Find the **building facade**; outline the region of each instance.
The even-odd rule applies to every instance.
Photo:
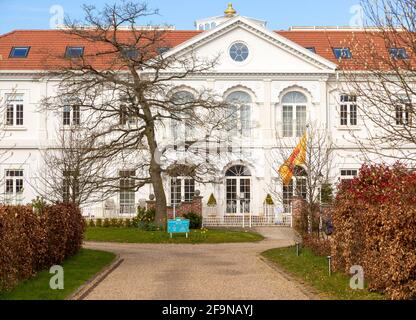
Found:
[[[294,147],[305,132],[312,127],[328,136],[333,145],[334,159],[327,175],[331,183],[335,184],[341,179],[348,179],[357,175],[363,161],[361,151],[352,135],[366,135],[366,129],[362,123],[354,94],[346,91],[343,82],[343,73],[339,63],[341,59],[354,61],[353,49],[345,46],[345,40],[351,41],[353,35],[364,31],[357,29],[293,28],[288,31],[274,31],[267,29],[267,22],[238,15],[231,10],[227,10],[225,15],[196,21],[196,31],[167,30],[171,45],[165,51],[168,56],[180,55],[191,47],[198,56],[207,57],[219,55],[219,62],[212,71],[184,79],[176,85],[183,91],[192,91],[202,87],[211,89],[226,100],[238,99],[244,103],[238,127],[242,142],[231,156],[218,157],[218,175],[217,183],[202,185],[189,178],[165,177],[165,188],[169,204],[175,205],[191,200],[199,189],[205,206],[211,194],[215,196],[217,203],[216,215],[231,216],[247,214],[263,215],[266,194],[272,194],[277,206],[283,212],[302,182],[302,173],[290,186],[284,187],[278,174],[278,167],[284,159],[275,155],[284,144],[287,150]],[[2,157],[0,165],[2,201],[9,203],[28,203],[38,195],[37,173],[43,167],[42,152],[55,138],[57,124],[71,125],[80,121],[80,111],[73,109],[64,110],[59,114],[39,110],[39,103],[43,98],[53,95],[57,84],[52,80],[43,80],[40,76],[45,70],[43,51],[53,50],[64,55],[67,49],[79,50],[79,43],[66,41],[59,30],[32,31],[28,30],[18,30],[0,36],[0,95],[2,100],[4,119],[0,144]],[[125,188],[111,198],[88,205],[84,210],[86,214],[101,216],[109,206],[120,213],[133,213],[135,207],[144,203],[152,193],[152,186],[145,186],[136,192]],[[165,131],[161,133],[164,139],[171,139],[175,133],[167,122]],[[92,50],[86,46],[81,50]],[[119,167],[124,172],[126,168]]]

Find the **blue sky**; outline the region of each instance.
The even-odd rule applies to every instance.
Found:
[[[336,25],[342,26],[349,25],[354,16],[354,6],[359,4],[360,0],[266,0],[237,0],[232,2],[239,14],[256,18],[267,20],[270,29],[286,29],[291,26]],[[58,5],[62,7],[65,14],[73,18],[82,18],[81,5],[94,3],[97,7],[105,3],[112,3],[117,0],[0,0],[0,35],[15,29],[49,29],[51,17],[54,15],[50,13],[51,6]],[[152,18],[152,23],[165,23],[175,25],[177,29],[194,29],[193,23],[195,19],[219,15],[225,10],[228,0],[206,0],[202,1],[192,0],[148,0],[147,2],[151,7],[160,9],[160,16]]]

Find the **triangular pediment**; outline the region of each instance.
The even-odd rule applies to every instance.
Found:
[[[215,68],[215,72],[234,72],[301,73],[324,72],[333,72],[338,67],[334,63],[320,56],[276,33],[253,23],[249,20],[243,17],[237,16],[209,31],[204,32],[174,48],[166,54],[169,56],[183,56],[191,53],[199,58],[205,59],[210,59],[214,57],[218,57],[218,62]],[[248,57],[242,62],[234,61],[230,54],[230,48],[235,43],[242,43],[246,45],[249,51]]]

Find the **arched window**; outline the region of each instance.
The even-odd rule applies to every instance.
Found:
[[[210,29],[210,25],[211,24],[207,23],[205,25],[205,30],[209,30]]]
[[[226,213],[229,215],[241,214],[245,214],[250,213],[251,209],[251,174],[250,170],[246,167],[242,165],[235,165],[227,170],[225,175],[226,181]]]
[[[212,22],[211,25],[211,29],[213,29],[217,26],[215,22]]]
[[[192,107],[192,101],[195,99],[193,94],[187,91],[181,91],[174,93],[171,100],[173,105],[172,108],[178,110],[176,116],[181,119],[171,119],[171,132],[174,142],[185,142],[194,135],[194,129],[192,125],[190,119],[188,122],[186,119],[186,109]]]
[[[245,92],[241,91],[235,91],[228,95],[226,101],[230,104],[229,111],[229,116],[230,120],[229,131],[234,131],[238,128],[241,135],[247,137],[249,137],[251,133],[251,106],[252,100],[249,94]]]
[[[247,177],[251,176],[251,174],[250,170],[246,167],[242,165],[237,165],[228,169],[226,173],[226,177]]]
[[[283,137],[294,137],[292,136],[300,137],[304,134],[306,130],[307,108],[307,99],[305,95],[297,91],[293,91],[286,94],[282,99],[282,108],[283,130]]]

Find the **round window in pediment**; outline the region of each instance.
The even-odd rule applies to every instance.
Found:
[[[237,62],[241,62],[245,61],[248,58],[249,54],[249,50],[246,44],[245,44],[241,42],[235,42],[230,48],[230,56],[233,60]]]

